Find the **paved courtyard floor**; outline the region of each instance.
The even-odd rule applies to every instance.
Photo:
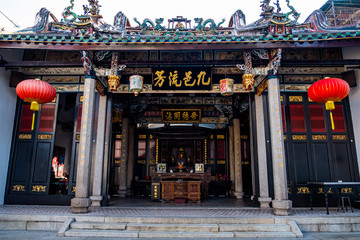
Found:
[[[114,199],[110,202],[110,206],[97,208],[91,208],[89,213],[83,214],[73,214],[70,206],[22,205],[4,205],[0,206],[0,216],[19,215],[32,215],[77,216],[81,215],[90,217],[101,216],[132,217],[151,217],[202,218],[229,218],[274,217],[271,209],[262,209],[252,205],[250,201],[231,199],[215,198],[210,201],[205,201],[199,204],[183,204],[171,203],[153,202],[148,199]],[[104,238],[82,237],[72,238],[57,237],[56,232],[38,231],[18,231],[0,230],[0,239],[7,239],[11,240],[16,239],[50,239],[78,239],[82,240],[107,239],[116,239],[114,238]],[[295,218],[311,218],[322,217],[326,218],[343,217],[360,217],[360,210],[354,208],[354,212],[348,211],[337,211],[337,208],[330,208],[330,214],[327,216],[325,208],[314,208],[313,211],[308,208],[293,208],[292,215]],[[319,240],[317,239],[336,240],[346,239],[353,240],[360,240],[360,232],[335,232],[327,233],[323,232],[317,233],[308,233],[304,232],[304,239],[310,239]],[[260,238],[265,240],[270,238]]]

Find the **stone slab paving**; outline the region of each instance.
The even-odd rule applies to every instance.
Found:
[[[114,240],[120,238],[108,238],[86,237],[57,237],[56,232],[36,231],[0,231],[0,240],[20,240],[18,239],[26,240],[105,240],[109,239]],[[304,233],[304,240],[360,240],[360,232],[342,233]],[[279,238],[256,238],[263,240],[279,240]],[[175,238],[163,238],[160,240],[178,240]],[[242,240],[254,240],[254,238],[242,238]],[[152,240],[155,238],[141,238],[144,240]],[[129,239],[139,239],[137,238],[121,238],[122,240]],[[224,239],[234,239],[232,238],[221,238]],[[181,240],[187,239],[186,238],[181,238]],[[192,239],[194,238],[187,238]]]
[[[232,218],[247,217],[275,217],[272,213],[272,209],[264,209],[248,207],[193,207],[189,208],[177,207],[168,207],[164,208],[160,206],[158,207],[104,207],[91,209],[89,213],[83,214],[73,214],[70,206],[50,206],[18,205],[2,205],[0,208],[0,215],[14,214],[23,215],[50,215],[73,216],[80,216],[84,215],[89,216],[102,216],[147,217],[197,217],[208,218],[221,217],[225,218],[228,217]],[[330,208],[330,213],[328,216],[324,208],[315,208],[313,211],[307,208],[294,208],[291,216],[300,217],[360,217],[360,209],[354,209],[354,212],[349,211],[344,213],[341,211],[337,211],[337,208]]]

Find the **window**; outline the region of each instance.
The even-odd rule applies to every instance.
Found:
[[[306,131],[305,127],[304,110],[303,105],[290,105],[290,117],[292,132],[304,132]]]
[[[319,105],[311,104],[313,105],[309,105],[310,120],[311,124],[311,128],[312,132],[324,132],[326,131],[324,117],[323,105]]]
[[[344,132],[346,131],[345,126],[345,124],[343,112],[343,108],[341,104],[336,104],[334,110],[332,110],[333,117],[335,128],[333,131],[336,132]]]
[[[41,107],[40,117],[40,121],[38,131],[41,132],[52,132],[53,130],[54,122],[55,108],[55,104],[43,104]]]
[[[31,131],[32,119],[33,116],[33,112],[34,111],[30,110],[30,104],[23,104],[22,108],[22,112],[20,126],[20,131]]]

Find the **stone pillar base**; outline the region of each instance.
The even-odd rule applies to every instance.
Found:
[[[101,196],[90,196],[91,202],[91,207],[99,207],[101,206],[101,202],[103,199],[103,197]]]
[[[258,200],[260,204],[260,208],[270,208],[270,205],[269,205],[272,200],[271,198],[267,197],[259,197]]]
[[[119,197],[122,198],[126,198],[127,192],[126,190],[119,190],[118,193]]]
[[[291,214],[292,205],[292,201],[288,200],[273,200],[272,202],[272,206],[274,210],[274,215],[286,216]]]
[[[91,199],[89,198],[73,198],[72,200],[71,198],[71,202],[72,212],[75,213],[88,213],[89,211],[88,207],[89,208],[91,204]]]
[[[235,197],[238,198],[243,198],[244,194],[244,192],[235,192]]]

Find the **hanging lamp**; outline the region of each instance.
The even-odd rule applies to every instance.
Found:
[[[350,90],[349,84],[345,81],[341,79],[337,78],[329,78],[327,77],[312,84],[308,90],[308,95],[311,100],[318,103],[325,103],[326,110],[329,110],[330,112],[331,125],[333,130],[335,129],[332,113],[331,111],[335,109],[335,105],[334,102],[338,102],[347,96]]]
[[[29,79],[21,82],[17,85],[16,90],[17,95],[26,102],[32,103],[31,104],[30,109],[34,111],[32,121],[32,125],[31,130],[35,129],[34,128],[35,112],[39,110],[39,104],[42,104],[47,103],[53,101],[56,96],[56,91],[53,86],[39,79]]]

